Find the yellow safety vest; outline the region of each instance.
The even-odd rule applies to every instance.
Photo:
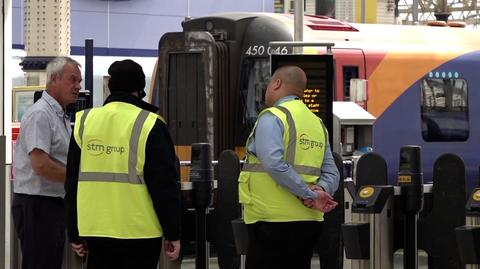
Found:
[[[265,170],[256,156],[248,152],[248,146],[254,134],[258,120],[247,141],[247,158],[239,178],[239,197],[244,209],[244,220],[246,224],[254,223],[258,221],[277,222],[323,220],[323,212],[305,207],[303,201],[273,180]],[[316,184],[321,174],[321,170],[327,143],[328,134],[321,120],[306,107],[301,100],[293,100],[282,103],[278,106],[266,109],[260,113],[259,117],[267,111],[271,112],[281,120],[285,129],[283,136],[285,148],[284,160],[291,165],[307,184]]]
[[[102,107],[84,110],[77,113],[74,131],[74,137],[81,150],[81,156],[78,183],[77,204],[79,235],[83,237],[105,237],[123,239],[157,238],[163,236],[163,232],[154,209],[153,204],[143,177],[143,169],[145,161],[145,151],[147,139],[158,117],[156,114],[141,109],[134,105],[122,102],[111,102]]]

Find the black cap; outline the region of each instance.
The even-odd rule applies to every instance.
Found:
[[[108,84],[109,90],[112,92],[136,92],[143,91],[145,84],[145,75],[141,66],[137,63],[129,59],[120,61],[116,61],[109,67],[108,72],[110,78]]]

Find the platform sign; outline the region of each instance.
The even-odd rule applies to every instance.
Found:
[[[271,55],[271,66],[272,74],[278,68],[287,65],[294,65],[298,66],[304,70],[307,76],[307,86],[304,91],[304,95],[302,99],[309,109],[315,114],[322,119],[329,133],[332,134],[333,100],[334,93],[333,86],[333,55]],[[330,144],[332,144],[332,137],[330,134]]]

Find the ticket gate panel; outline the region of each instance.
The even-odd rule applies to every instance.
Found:
[[[382,269],[388,269],[393,268],[393,218],[392,213],[393,199],[393,195],[392,198],[387,200],[384,210],[379,214],[370,214],[370,223],[373,223],[372,227],[372,231],[370,235],[371,244],[370,255],[374,259],[370,262],[373,266],[369,268]]]
[[[456,228],[456,236],[457,240],[460,254],[462,261],[466,264],[480,264],[480,259],[479,261],[480,253],[480,226],[462,226]]]
[[[351,260],[351,269],[389,269],[393,268],[393,216],[392,212],[393,202],[393,186],[364,186],[359,189],[354,201],[352,211],[352,219],[353,223],[348,223],[342,226],[342,230],[344,234],[346,257]],[[368,255],[364,254],[368,251]]]
[[[463,227],[471,227],[469,228],[476,227],[480,227],[480,218],[477,216],[467,216],[466,219],[466,225]],[[458,236],[458,231],[456,231],[457,235],[457,240],[459,240],[459,246],[462,260],[465,261],[469,259],[469,258],[464,257],[462,256],[466,256],[461,252],[468,252],[467,250],[463,249],[462,250],[462,246],[465,242],[469,242],[471,243],[466,245],[473,245],[474,243],[469,240],[459,239]],[[480,269],[480,264],[466,264],[465,267],[467,269]],[[470,253],[472,254],[465,254],[470,257],[475,254]],[[472,234],[475,234],[472,232],[468,233],[473,237]],[[470,258],[470,260],[472,260],[472,258]],[[458,230],[459,228],[455,229]]]
[[[358,223],[356,223],[362,227],[360,231],[361,235],[359,237],[361,248],[367,250],[363,250],[363,252],[367,252],[361,256],[363,257],[357,257],[351,260],[351,268],[360,269],[370,269],[370,259],[371,255],[370,248],[370,243],[372,239],[371,234],[371,230],[369,222],[370,220],[369,215],[365,214],[352,214],[352,219]]]
[[[368,260],[370,257],[370,226],[368,222],[364,221],[364,222],[351,223],[347,223],[342,226],[342,231],[346,240],[345,241],[345,246],[346,256],[348,259],[361,260]]]
[[[466,212],[465,225],[455,228],[455,234],[458,246],[460,257],[462,261],[465,265],[465,268],[469,269],[480,268],[480,188],[475,188],[470,195],[466,205]]]

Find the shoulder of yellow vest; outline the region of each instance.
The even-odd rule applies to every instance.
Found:
[[[260,112],[259,116],[267,112],[267,111],[273,113],[275,113],[275,111],[280,111],[281,113],[281,110],[276,107],[269,107],[264,109]]]
[[[75,114],[77,120],[79,117],[79,116],[83,115],[84,111],[85,110],[79,110],[81,111],[77,111]]]
[[[80,120],[82,115],[88,110],[90,110],[93,108],[89,108],[85,109],[78,111],[75,113],[75,117],[76,121],[79,121]]]
[[[160,115],[157,114],[157,118],[161,120],[162,122],[166,124],[166,122],[164,118]]]

